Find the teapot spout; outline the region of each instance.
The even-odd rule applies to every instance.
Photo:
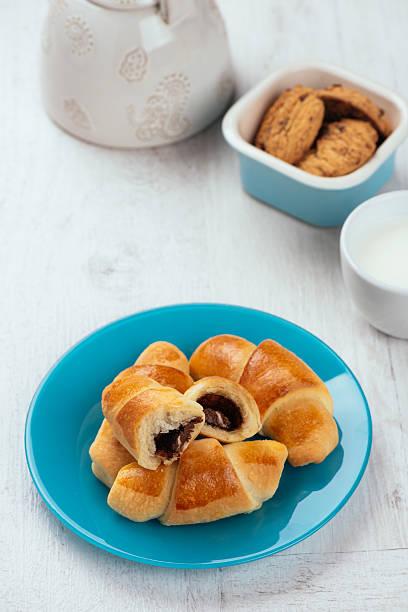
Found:
[[[172,25],[177,22],[181,20],[193,12],[197,9],[196,0],[160,0],[160,11],[163,19],[168,25]]]

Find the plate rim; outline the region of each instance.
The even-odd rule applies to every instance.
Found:
[[[187,302],[142,310],[114,320],[95,329],[76,342],[69,348],[55,361],[42,378],[30,402],[25,422],[24,441],[26,461],[30,475],[37,490],[44,503],[59,520],[75,534],[89,543],[111,554],[133,561],[153,566],[184,569],[208,569],[238,565],[254,561],[274,555],[294,546],[314,534],[337,515],[349,500],[359,485],[366,470],[372,447],[372,419],[367,399],[359,382],[351,369],[333,349],[317,336],[303,327],[281,316],[259,309],[233,304],[214,302]],[[34,457],[31,433],[31,421],[38,397],[56,368],[63,362],[68,355],[72,354],[82,345],[95,336],[109,329],[117,327],[134,318],[144,315],[183,308],[198,308],[196,307],[225,308],[260,313],[289,324],[304,333],[312,337],[340,361],[355,383],[363,401],[367,417],[368,433],[365,455],[358,474],[352,486],[343,498],[331,512],[319,522],[304,533],[290,541],[277,547],[272,546],[264,550],[231,559],[216,560],[204,562],[189,562],[183,563],[150,559],[116,548],[78,524],[67,515],[57,504],[49,493],[38,471]]]

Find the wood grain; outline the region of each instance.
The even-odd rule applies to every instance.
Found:
[[[1,506],[0,539],[0,602],[6,611],[169,610],[173,612],[192,610],[356,610],[406,609],[408,552],[407,343],[383,336],[367,325],[354,310],[344,292],[339,264],[337,229],[322,230],[304,224],[250,198],[241,190],[237,159],[221,137],[219,122],[198,136],[171,147],[135,152],[111,151],[78,142],[56,128],[43,113],[39,88],[39,37],[47,2],[14,1],[0,3],[0,73],[2,80],[0,100],[0,321],[2,426],[0,430]],[[62,352],[89,331],[116,318],[141,309],[185,301],[219,301],[260,308],[293,320],[321,337],[340,354],[357,374],[370,402],[374,424],[374,441],[371,462],[360,487],[340,514],[313,537],[280,555],[240,567],[201,571],[180,571],[141,566],[109,555],[86,544],[60,524],[45,507],[28,476],[23,450],[24,421],[29,401],[42,376]],[[239,95],[273,70],[295,60],[322,60],[342,65],[408,95],[406,72],[408,7],[406,0],[327,0],[256,0],[220,0],[230,37]],[[397,154],[396,173],[384,190],[408,188],[408,147],[405,142]]]

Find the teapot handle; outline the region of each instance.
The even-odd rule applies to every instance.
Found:
[[[182,19],[195,8],[195,0],[160,0],[160,9],[161,15],[163,19],[168,25],[172,25]]]

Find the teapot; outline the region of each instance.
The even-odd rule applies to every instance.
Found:
[[[223,21],[214,0],[51,0],[42,37],[42,86],[45,108],[53,121],[71,134],[89,142],[110,147],[133,148],[158,146],[181,140],[202,130],[223,113],[233,93],[234,83],[227,37]]]

